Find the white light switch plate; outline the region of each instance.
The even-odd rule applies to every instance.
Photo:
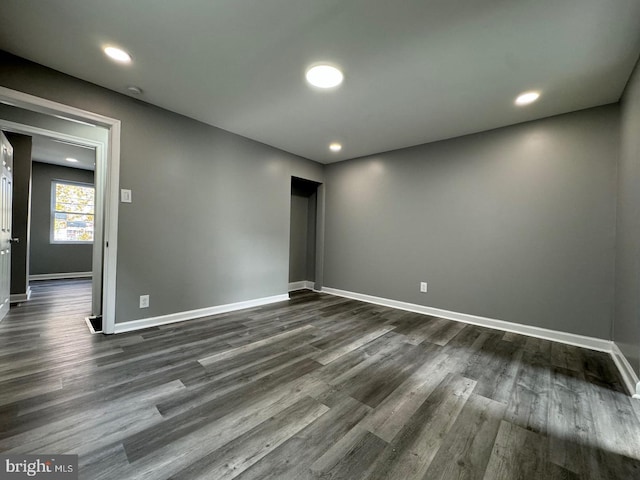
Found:
[[[132,201],[132,191],[128,189],[121,189],[121,202],[124,203],[131,203]]]

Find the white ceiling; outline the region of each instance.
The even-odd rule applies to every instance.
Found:
[[[46,137],[38,135],[32,135],[32,159],[39,162],[59,165],[72,168],[78,168],[88,170],[95,170],[96,153],[94,148],[77,146],[50,139]],[[68,162],[66,158],[74,158],[79,161],[75,163]]]
[[[326,163],[457,136],[618,101],[640,52],[640,1],[636,0],[252,0],[99,0],[2,0],[0,23],[0,48],[121,93],[132,84],[143,88],[142,100],[317,161]],[[345,77],[343,85],[332,91],[316,91],[304,83],[305,68],[321,60],[342,66]],[[100,52],[105,43],[123,47],[134,57],[130,66],[116,65]],[[539,101],[527,107],[514,107],[513,100],[520,92],[533,89],[543,92]],[[341,141],[345,147],[338,155],[327,150],[330,142]]]

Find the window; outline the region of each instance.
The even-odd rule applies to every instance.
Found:
[[[94,198],[95,189],[93,185],[58,181],[52,181],[51,231],[50,243],[92,243],[94,236]]]

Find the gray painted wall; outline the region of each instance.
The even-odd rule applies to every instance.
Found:
[[[618,180],[617,238],[615,315],[614,320],[614,340],[628,360],[636,373],[640,375],[640,66],[637,65],[625,91],[622,101],[621,155]]]
[[[130,98],[4,53],[0,53],[0,85],[122,120],[120,185],[133,191],[133,204],[120,204],[119,217],[116,299],[116,321],[121,322],[286,293],[288,289],[288,255],[290,212],[290,178],[294,176],[323,182],[322,165]],[[141,310],[137,306],[141,294],[150,294],[150,308]]]
[[[608,339],[610,335],[613,308],[616,166],[619,153],[619,106],[613,105],[564,115],[478,134],[330,165],[326,170],[326,220],[324,281],[325,286],[485,317]],[[419,293],[419,281],[428,281],[429,293]]]
[[[94,180],[94,171],[63,167],[34,161],[32,169],[31,239],[30,246],[30,275],[41,274],[79,272],[92,272],[92,245],[82,244],[50,244],[51,208],[51,185],[53,180],[63,180],[93,184]]]
[[[6,135],[14,150],[13,169],[12,238],[19,238],[19,242],[11,245],[11,295],[17,295],[26,294],[28,286],[30,229],[29,224],[31,194],[32,140],[30,136],[6,132]]]

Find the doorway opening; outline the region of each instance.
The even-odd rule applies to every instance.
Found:
[[[103,218],[102,212],[96,212],[95,188],[96,147],[62,140],[30,132],[31,127],[12,125],[11,131],[6,129],[2,130],[13,154],[10,158],[12,167],[9,178],[12,192],[10,209],[12,220],[10,231],[11,242],[9,255],[11,264],[9,275],[11,305],[20,306],[31,299],[32,287],[37,286],[61,294],[60,304],[66,298],[69,305],[74,304],[74,310],[93,320],[91,332],[102,331],[99,296],[93,302],[93,257],[96,217]],[[14,113],[8,107],[0,106],[1,125]],[[68,288],[73,285],[83,292],[81,298]],[[96,277],[96,290],[101,293],[100,277]],[[4,270],[1,285],[5,282]],[[36,123],[36,119],[32,114],[31,119]]]
[[[0,129],[12,132],[66,144],[91,151],[95,159],[93,217],[72,217],[72,225],[66,222],[66,232],[58,232],[58,239],[84,238],[89,223],[93,223],[93,246],[91,254],[91,316],[102,317],[102,332],[115,333],[115,290],[117,247],[117,222],[119,177],[120,121],[114,119],[5,88],[0,86],[0,108],[10,107],[19,113],[8,121],[6,115],[0,115]],[[88,212],[51,212],[51,222],[55,225],[56,213],[77,215]],[[59,128],[61,120],[73,128]],[[51,183],[51,199],[53,199],[55,186]],[[88,130],[99,133],[83,134]],[[51,230],[52,239],[57,234]],[[82,181],[75,184],[86,184]]]
[[[96,212],[95,183],[96,150],[94,146],[77,144],[38,135],[29,135],[6,132],[7,136],[14,145],[14,191],[13,214],[14,237],[19,237],[20,243],[13,244],[11,282],[11,304],[19,304],[29,299],[34,284],[41,286],[46,282],[52,289],[58,284],[75,284],[89,290],[89,295],[84,294],[87,312],[85,316],[94,319],[93,331],[102,331],[100,315],[95,313],[99,307],[98,302],[94,305],[91,285],[93,277],[93,253],[95,226]],[[69,295],[69,304],[75,301],[74,295]]]
[[[318,251],[321,246],[318,240],[320,230],[319,226],[321,219],[319,213],[320,198],[319,191],[321,184],[308,180],[292,176],[291,181],[290,226],[289,271],[289,292],[304,289],[315,289],[319,288],[320,273],[317,268],[319,258]]]

